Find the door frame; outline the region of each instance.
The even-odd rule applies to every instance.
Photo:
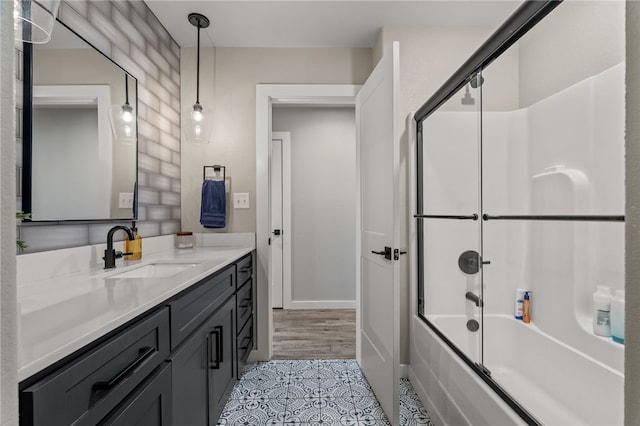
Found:
[[[270,150],[272,127],[272,104],[289,105],[322,105],[336,106],[355,105],[356,97],[361,85],[332,85],[316,84],[310,85],[284,84],[257,84],[256,89],[256,245],[257,313],[256,348],[251,352],[250,361],[270,360],[272,356],[272,297],[270,275],[270,264],[268,240],[271,234],[269,197],[270,181]],[[358,186],[355,193],[357,198],[356,209],[356,260],[360,255],[359,231],[360,227],[360,194]],[[356,261],[356,331],[360,326],[359,304],[360,300],[360,269]],[[360,360],[360,342],[359,333],[356,333],[356,358]],[[356,146],[356,168],[359,163],[359,146]]]
[[[273,156],[273,140],[281,140],[281,146],[281,207],[282,211],[281,214],[282,220],[281,227],[283,231],[281,235],[282,241],[282,289],[281,287],[282,309],[289,309],[291,306],[291,263],[292,259],[291,246],[291,163],[290,140],[290,132],[272,132],[269,151],[271,159]],[[273,207],[271,204],[269,213],[273,213]],[[273,277],[273,271],[270,271],[270,278]],[[271,291],[273,292],[273,283],[271,283]],[[270,170],[270,177],[272,177],[272,170]],[[272,194],[270,194],[270,201]]]

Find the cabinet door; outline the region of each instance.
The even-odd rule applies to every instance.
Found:
[[[174,352],[170,359],[172,366],[172,386],[175,390],[172,397],[173,405],[172,416],[174,425],[206,426],[208,422],[209,401],[208,396],[208,347],[209,341],[207,333],[203,327],[195,332],[180,348]]]
[[[236,380],[234,364],[235,344],[234,318],[235,314],[235,298],[231,297],[192,335],[174,353],[170,359],[173,366],[172,383],[175,390],[173,394],[173,424],[194,426],[203,425],[215,425]]]
[[[205,326],[209,338],[208,353],[209,390],[210,396],[209,425],[215,425],[224,407],[236,381],[235,351],[236,341],[236,335],[234,326],[235,318],[235,298],[231,297],[210,319]]]
[[[171,364],[166,363],[160,367],[144,382],[111,414],[105,419],[99,423],[99,426],[113,425],[122,426],[128,425],[145,426],[171,426],[171,396],[172,392],[171,383]]]

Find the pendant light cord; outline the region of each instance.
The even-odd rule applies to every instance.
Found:
[[[199,101],[200,75],[200,45],[201,35],[200,33],[202,28],[207,28],[210,22],[209,22],[208,18],[201,14],[197,13],[192,13],[188,15],[188,19],[191,24],[197,28],[197,55],[196,78],[196,102],[194,105],[194,110],[199,109],[197,110],[202,111]]]
[[[199,104],[199,87],[200,65],[200,34],[201,26],[199,20],[198,22],[197,29],[198,27],[197,36],[197,79],[196,86],[196,104]]]
[[[129,96],[128,81],[128,77],[126,73],[125,74],[125,104],[128,105],[129,105]]]

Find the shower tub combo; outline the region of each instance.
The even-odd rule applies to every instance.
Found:
[[[624,289],[624,53],[603,59],[600,50],[624,52],[608,44],[624,38],[612,36],[600,46],[591,46],[578,58],[567,53],[590,40],[581,33],[593,27],[624,34],[624,5],[589,2],[548,2],[526,1],[415,115],[412,170],[414,220],[411,225],[412,315],[409,377],[436,423],[456,425],[614,425],[623,423],[624,345],[593,333],[593,294],[597,286],[609,286],[612,292]],[[516,293],[523,289],[530,293],[530,324],[514,317]],[[545,78],[544,71],[555,66],[553,78]],[[503,90],[513,82],[518,91]]]

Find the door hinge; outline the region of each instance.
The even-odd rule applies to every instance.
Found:
[[[400,259],[400,255],[403,255],[407,253],[406,251],[401,251],[398,249],[394,249],[394,260],[396,260],[396,261]]]

